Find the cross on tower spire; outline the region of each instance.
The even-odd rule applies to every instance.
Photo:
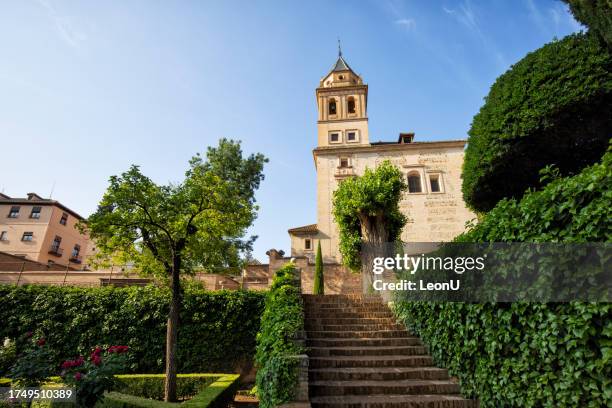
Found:
[[[341,46],[340,38],[338,36],[338,56],[341,57],[342,57],[342,53]]]

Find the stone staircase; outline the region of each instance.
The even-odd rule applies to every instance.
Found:
[[[309,361],[309,398],[313,408],[397,408],[401,407],[422,408],[476,408],[478,402],[462,398],[458,384],[450,380],[447,370],[435,367],[432,358],[419,338],[410,335],[404,326],[397,323],[389,308],[381,302],[380,298],[373,296],[347,295],[303,295],[305,304],[305,324]]]

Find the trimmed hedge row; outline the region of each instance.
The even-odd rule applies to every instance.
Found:
[[[196,407],[219,408],[226,407],[231,400],[237,389],[239,384],[239,374],[178,374],[178,381],[180,386],[181,380],[193,380],[200,379],[206,382],[211,381],[211,383],[206,385],[203,389],[190,399],[182,403],[167,403],[162,401],[149,399],[120,392],[110,392],[106,394],[104,400],[96,405],[96,407],[103,408],[152,408],[179,407]],[[135,384],[144,380],[150,384],[152,379],[163,391],[163,383],[165,376],[162,374],[150,375],[122,375],[116,376],[126,384],[128,389],[135,386]]]
[[[556,165],[563,175],[575,174],[585,167],[599,161],[606,150],[612,126],[612,117],[609,113],[612,105],[612,54],[590,34],[573,34],[558,41],[554,41],[527,55],[496,80],[479,112],[473,119],[464,161],[462,190],[465,202],[473,209],[480,212],[490,210],[503,198],[520,198],[529,187],[540,187],[539,171],[547,165]]]
[[[394,305],[395,313],[427,343],[437,363],[448,368],[452,374],[460,378],[462,390],[467,396],[480,398],[482,407],[563,407],[568,406],[593,407],[612,406],[612,308],[610,303],[587,303],[541,304],[535,303],[487,304],[407,302],[398,297]],[[527,193],[521,201],[510,199],[502,201],[477,224],[456,240],[464,242],[612,242],[612,153],[607,153],[599,164],[589,167],[577,176],[552,181],[541,191]]]
[[[129,372],[146,373],[163,372],[167,313],[169,301],[169,291],[154,286],[118,288],[88,288],[33,286],[20,287],[0,285],[0,314],[2,321],[0,328],[0,340],[6,337],[15,338],[30,330],[45,336],[47,343],[57,354],[59,363],[78,354],[87,355],[93,347],[117,344],[128,345],[130,349]],[[189,288],[185,290],[179,335],[178,354],[179,372],[235,372],[238,366],[250,363],[255,352],[255,339],[260,326],[260,317],[263,310],[265,293],[250,291],[221,291],[213,292]]]
[[[290,263],[277,271],[265,301],[265,309],[261,318],[261,329],[257,336],[257,346],[256,361],[258,365],[257,384],[259,403],[262,408],[271,408],[293,400],[298,378],[299,361],[296,356],[303,353],[303,348],[296,342],[299,332],[303,331],[304,325],[304,311],[300,288],[300,283],[295,266]]]

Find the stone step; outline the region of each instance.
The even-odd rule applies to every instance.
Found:
[[[360,313],[343,311],[345,312],[338,312],[334,314],[325,312],[317,313],[319,312],[305,312],[306,319],[311,319],[344,318],[390,318],[395,319],[395,318],[389,309],[388,311],[370,312],[366,312]]]
[[[316,324],[327,324],[348,325],[371,324],[377,324],[396,323],[396,319],[389,317],[384,316],[384,317],[369,318],[367,317],[353,317],[349,318],[337,317],[328,317],[324,318],[318,317],[308,317],[305,323]]]
[[[423,345],[422,341],[417,337],[404,337],[402,338],[329,338],[307,339],[306,344],[310,347],[364,347],[381,346],[385,347],[398,346],[412,346]]]
[[[350,331],[354,332],[365,331],[393,330],[402,330],[405,328],[397,323],[371,324],[367,324],[349,325],[345,324],[329,325],[328,324],[322,325],[306,322],[305,327],[306,331]]]
[[[477,408],[477,401],[465,399],[459,395],[366,395],[350,396],[340,395],[338,396],[326,396],[312,397],[310,403],[313,408]]]
[[[321,357],[313,357],[309,358],[309,367],[313,369],[324,368],[362,367],[424,367],[433,365],[433,361],[432,356],[424,355],[418,356],[343,356]]]
[[[357,308],[366,309],[389,310],[388,306],[382,303],[377,302],[357,303],[313,303],[305,302],[304,305],[306,309],[326,309],[324,310],[335,309]]]
[[[410,395],[419,394],[458,394],[460,390],[459,384],[446,380],[398,380],[396,381],[316,381],[309,383],[310,388],[310,392],[318,396],[333,395],[362,395],[385,394],[406,394]]]
[[[389,347],[384,347],[377,346],[373,347],[310,347],[308,355],[314,357],[339,356],[367,356],[418,355],[422,355],[427,354],[427,350],[425,346],[411,346]]]
[[[307,336],[309,339],[328,338],[349,338],[353,339],[358,338],[405,338],[410,336],[406,330],[382,330],[350,331],[325,331],[313,330],[311,331],[307,331]]]
[[[366,380],[389,381],[393,381],[409,379],[436,380],[449,380],[448,370],[435,367],[375,367],[371,368],[365,367],[346,367],[344,368],[332,368],[314,369],[309,371],[309,377],[310,381],[361,381]]]

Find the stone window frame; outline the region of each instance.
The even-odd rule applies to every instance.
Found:
[[[417,175],[419,179],[420,189],[420,191],[416,191],[414,192],[409,191],[409,187],[407,190],[407,194],[411,195],[426,194],[427,194],[426,187],[424,180],[423,173],[420,169],[416,168],[412,168],[407,171],[405,178],[406,178],[406,181],[409,185],[409,178],[414,175]]]
[[[340,102],[337,98],[333,97],[330,97],[327,102],[327,114],[329,118],[337,118],[339,114],[340,106]],[[334,104],[334,113],[331,113],[331,106],[333,102]]]
[[[328,133],[329,144],[342,144],[343,142],[343,132],[340,130],[333,130]],[[332,134],[338,134],[338,141],[332,141]]]
[[[304,251],[313,251],[313,242],[312,238],[309,237],[304,239]]]
[[[351,95],[346,98],[347,107],[346,105],[346,110],[348,117],[357,117],[358,115],[359,110],[358,101],[358,97],[354,95]],[[354,108],[353,112],[350,112],[349,107],[349,102],[352,101],[353,103],[353,108]]]
[[[427,174],[427,182],[428,192],[432,194],[444,194],[445,192],[445,184],[444,180],[443,173],[442,171],[428,171]],[[439,191],[432,191],[431,186],[431,182],[432,176],[437,177],[439,186]]]
[[[346,131],[346,143],[359,143],[360,141],[360,134],[359,129],[349,129],[347,130]],[[349,140],[348,138],[348,134],[354,132],[356,137],[355,136],[355,140]]]

